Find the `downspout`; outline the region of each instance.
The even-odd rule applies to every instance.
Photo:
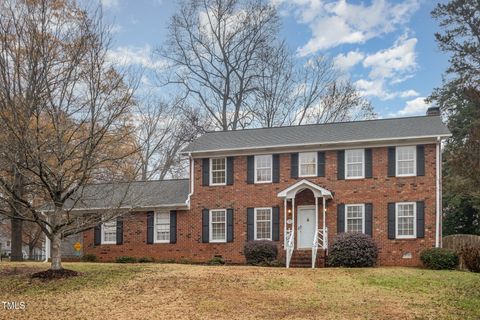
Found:
[[[441,226],[441,185],[440,180],[441,182],[441,137],[437,137],[436,152],[436,222],[435,245],[438,248],[442,246],[441,239],[441,234],[440,230]]]
[[[191,203],[190,199],[194,192],[194,160],[191,154],[192,153],[189,153],[190,169],[190,192],[188,195],[186,202],[189,210],[190,208]]]

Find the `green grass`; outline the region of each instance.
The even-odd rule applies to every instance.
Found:
[[[26,301],[27,311],[4,311],[0,303],[0,319],[49,319],[53,318],[76,319],[105,319],[110,318],[151,319],[263,319],[267,318],[288,319],[480,319],[480,274],[456,271],[438,271],[410,268],[334,269],[297,269],[169,264],[125,264],[65,263],[65,267],[81,272],[81,276],[73,278],[47,282],[29,279],[28,274],[48,267],[40,263],[1,263],[0,268],[0,301]],[[16,267],[17,273],[11,271]]]

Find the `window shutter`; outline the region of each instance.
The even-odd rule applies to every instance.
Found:
[[[317,176],[320,177],[325,177],[325,152],[321,151],[320,150],[317,154]]]
[[[395,239],[396,225],[395,210],[395,203],[388,203],[388,239]]]
[[[338,151],[337,152],[337,179],[340,180],[344,180],[345,178],[345,150],[340,150]]]
[[[250,241],[254,240],[254,208],[247,208],[247,240]]]
[[[171,210],[170,213],[170,243],[174,244],[177,240],[177,211],[175,210]]]
[[[292,153],[291,156],[291,178],[298,178],[298,153]]]
[[[208,243],[209,241],[209,210],[207,209],[203,209],[202,212],[202,242],[204,243]]]
[[[147,212],[147,244],[153,244],[154,242],[154,212],[150,211],[151,212]]]
[[[116,244],[119,245],[123,244],[123,218],[121,217],[117,217],[116,222]]]
[[[424,212],[424,208],[425,206],[423,201],[418,201],[416,204],[416,220],[417,218],[416,224],[417,234],[417,238],[424,238],[425,232],[425,221],[424,216],[425,216]]]
[[[233,218],[233,214],[234,210],[232,209],[227,209],[227,242],[233,242],[234,238],[234,229]]]
[[[345,205],[343,204],[338,204],[337,207],[337,234],[345,232]]]
[[[253,184],[254,182],[254,163],[255,159],[254,156],[248,156],[247,159],[247,183],[249,184]]]
[[[101,245],[101,224],[99,224],[94,227],[94,245]]]
[[[280,229],[280,225],[279,221],[280,215],[280,208],[278,207],[273,207],[272,210],[272,240],[275,241],[279,241]]]
[[[233,185],[234,181],[234,157],[227,157],[227,164],[226,162],[227,168],[226,166],[227,170],[227,185]]]
[[[372,178],[373,174],[372,152],[372,151],[371,147],[367,149],[365,149],[365,178]]]
[[[280,163],[279,154],[273,154],[272,157],[272,182],[274,183],[278,183],[280,180]]]
[[[365,206],[365,234],[369,234],[367,235],[373,236],[373,207],[372,203],[366,203]]]
[[[396,175],[396,148],[394,147],[388,147],[388,171],[387,175],[390,177],[395,177]]]
[[[416,166],[417,172],[417,176],[424,176],[425,174],[425,160],[424,149],[424,145],[417,145],[416,148],[416,162],[417,160]]]
[[[209,184],[209,167],[210,163],[209,158],[203,158],[202,161],[202,185],[204,186],[208,186]]]

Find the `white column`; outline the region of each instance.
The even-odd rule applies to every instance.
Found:
[[[322,197],[323,205],[323,238],[324,236],[323,244],[323,248],[326,249],[326,244],[325,246],[326,240],[325,242],[326,230],[326,202],[325,197]]]
[[[286,239],[287,233],[287,199],[285,196],[284,201],[284,247],[286,250],[286,245],[287,237]]]
[[[292,198],[292,232],[296,231],[295,230],[295,198]],[[295,240],[294,242],[293,249],[295,246]]]
[[[315,196],[315,227],[316,225],[315,230],[315,234],[316,232],[315,237],[318,232],[318,212],[319,214],[318,207],[318,197]]]

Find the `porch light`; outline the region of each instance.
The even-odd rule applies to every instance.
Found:
[[[289,214],[293,211],[289,208],[287,211]]]

